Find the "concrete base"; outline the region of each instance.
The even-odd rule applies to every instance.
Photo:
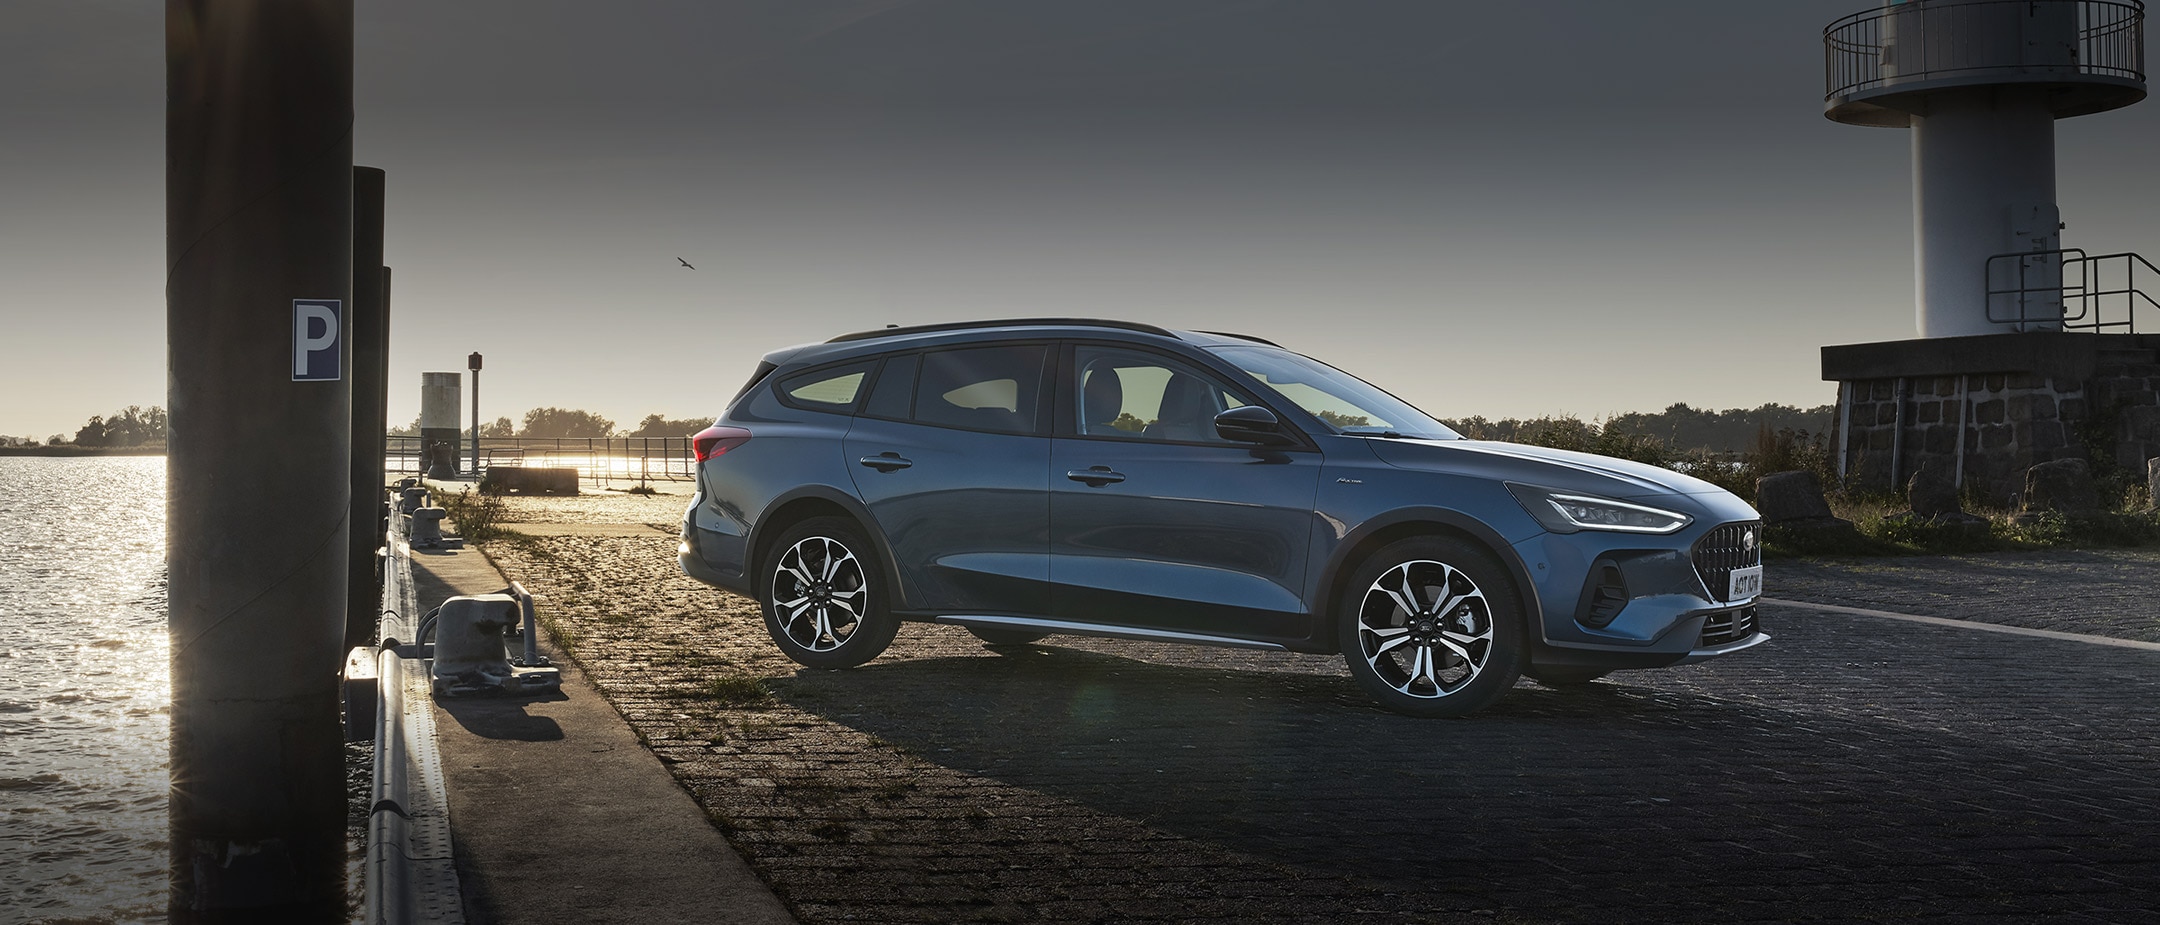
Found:
[[[1823,379],[1840,382],[1837,451],[1848,486],[1870,491],[1899,490],[1926,461],[1940,460],[1960,486],[1999,506],[2013,503],[2022,489],[2024,469],[2053,459],[2084,458],[2100,471],[2116,468],[2142,474],[2149,459],[2160,455],[2160,336],[2047,332],[1941,338],[1823,347]]]
[[[484,493],[539,493],[575,495],[579,494],[578,472],[574,468],[501,466],[489,467],[478,488]]]

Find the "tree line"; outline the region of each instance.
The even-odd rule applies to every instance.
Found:
[[[505,416],[480,426],[481,437],[573,438],[628,437],[687,437],[711,425],[713,418],[672,419],[658,413],[645,416],[635,427],[617,431],[614,420],[583,410],[543,407],[525,412],[522,425]],[[109,414],[93,416],[72,435],[53,434],[43,440],[0,434],[0,447],[51,446],[110,447],[137,447],[162,445],[168,437],[168,415],[162,406],[145,407],[133,405]],[[410,425],[389,430],[392,435],[417,436],[420,422],[417,416]],[[463,436],[471,437],[471,428],[464,429]]]
[[[545,407],[528,410],[522,417],[522,424],[504,416],[479,427],[480,437],[571,438],[641,437],[688,437],[711,425],[714,418],[673,419],[657,413],[647,415],[634,427],[618,430],[615,421],[585,410]],[[420,432],[420,420],[417,415],[409,425],[391,429],[389,434],[397,436],[417,436]],[[462,437],[472,437],[472,428],[462,430]]]
[[[41,441],[34,438],[0,434],[0,447],[49,446],[114,447],[137,447],[163,445],[166,441],[168,429],[167,412],[160,406],[143,407],[138,405],[131,405],[108,415],[94,415],[71,437],[65,434],[53,434]]]
[[[1771,403],[1756,408],[1719,411],[1696,409],[1684,403],[1676,403],[1657,413],[1623,413],[1597,423],[1565,415],[1492,421],[1478,415],[1449,422],[1467,437],[1547,445],[1617,443],[1648,440],[1674,452],[1744,453],[1756,449],[1763,434],[1785,431],[1815,435],[1828,434],[1834,425],[1835,405],[1804,408]]]

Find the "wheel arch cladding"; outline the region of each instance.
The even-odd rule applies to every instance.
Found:
[[[1326,567],[1319,590],[1322,598],[1317,604],[1325,618],[1314,622],[1321,635],[1316,641],[1335,640],[1341,615],[1335,605],[1340,601],[1354,572],[1369,556],[1393,542],[1419,536],[1444,536],[1458,539],[1484,552],[1500,565],[1521,604],[1523,625],[1528,641],[1542,640],[1541,607],[1535,584],[1524,565],[1498,533],[1466,515],[1450,511],[1418,511],[1362,525],[1341,543]]]
[[[897,573],[897,566],[883,536],[865,509],[843,493],[820,486],[812,486],[788,493],[775,502],[753,527],[749,545],[749,574],[756,593],[762,593],[763,576],[775,540],[797,523],[820,516],[834,516],[852,521],[870,543],[879,562],[879,571],[889,587],[897,592],[901,587]],[[895,599],[888,606],[900,603]]]

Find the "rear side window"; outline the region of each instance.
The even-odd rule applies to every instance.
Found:
[[[874,366],[874,362],[862,362],[843,366],[826,368],[798,374],[780,382],[778,388],[787,404],[807,409],[843,413],[851,412],[861,394],[869,373]]]
[[[934,351],[923,354],[913,405],[913,419],[920,422],[976,430],[1009,433],[1035,433],[1041,375],[1048,348],[1042,345],[1016,345]]]

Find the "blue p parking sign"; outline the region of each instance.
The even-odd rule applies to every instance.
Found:
[[[293,327],[292,339],[293,381],[338,381],[341,377],[341,352],[339,342],[342,302],[337,300],[294,299],[293,304]]]

